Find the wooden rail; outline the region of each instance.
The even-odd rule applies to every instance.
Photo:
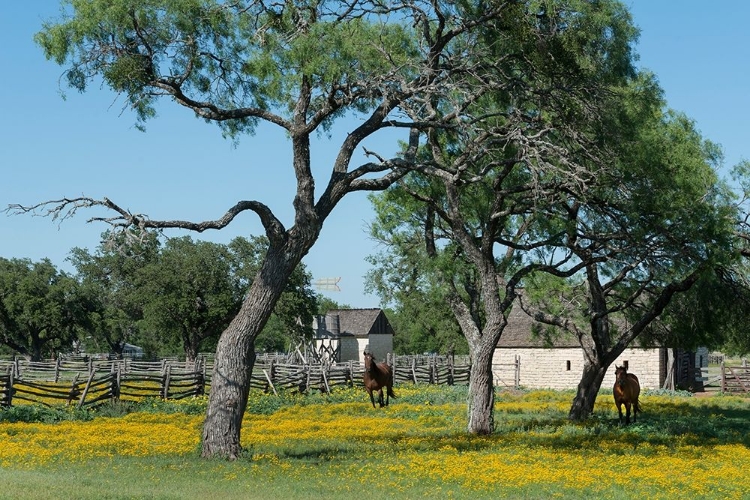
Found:
[[[33,362],[18,359],[0,364],[0,406],[11,407],[14,401],[25,401],[50,405],[64,401],[68,404],[76,403],[78,407],[93,405],[109,400],[129,400],[153,397],[168,399],[180,399],[206,393],[205,368],[201,363],[156,362],[152,363],[138,363],[127,360],[76,362]]]
[[[721,362],[721,391],[729,393],[750,393],[750,365],[749,367],[745,361],[742,366],[728,366]]]
[[[213,360],[202,358],[195,362],[181,362],[170,359],[153,362],[129,360],[103,360],[30,362],[19,358],[8,361],[0,361],[0,406],[11,406],[14,400],[37,402],[49,405],[64,401],[82,407],[107,401],[134,400],[150,397],[166,399],[178,399],[205,394],[210,389]],[[250,389],[276,393],[280,390],[292,390],[303,392],[314,390],[329,393],[338,387],[363,387],[364,364],[357,361],[333,364],[296,364],[277,361],[283,357],[257,360],[251,376]],[[393,367],[395,383],[416,383],[451,385],[469,384],[470,369],[468,363],[455,364],[453,356],[390,356],[387,361]],[[492,366],[495,385],[519,387],[519,360],[514,364]]]

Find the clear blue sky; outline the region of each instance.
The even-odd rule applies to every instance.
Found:
[[[193,118],[190,112],[166,102],[143,134],[134,128],[134,117],[110,91],[94,87],[82,95],[68,89],[66,101],[61,98],[58,83],[63,69],[45,59],[32,38],[43,22],[58,13],[58,0],[36,0],[32,2],[3,2],[0,10],[0,92],[3,102],[0,112],[0,209],[12,203],[29,204],[51,199],[84,195],[96,198],[107,197],[134,212],[145,213],[156,219],[187,219],[196,221],[218,218],[236,201],[255,198],[269,205],[286,224],[291,224],[294,184],[285,137],[278,131],[262,127],[255,136],[243,138],[237,148],[222,138],[217,128]],[[750,3],[745,0],[719,0],[711,2],[692,0],[625,0],[642,32],[637,48],[640,66],[657,73],[670,106],[693,118],[705,137],[723,146],[727,167],[750,155],[746,123],[750,116],[750,95],[747,82],[750,69]],[[365,228],[373,215],[364,193],[346,197],[325,224],[321,238],[304,261],[314,278],[340,277],[341,292],[321,292],[337,301],[355,307],[378,307],[378,298],[364,293],[364,276],[369,268],[364,257],[377,251]],[[0,257],[38,260],[47,257],[66,272],[72,270],[65,260],[72,247],[96,248],[105,225],[85,223],[95,212],[84,212],[60,224],[47,218],[0,214]],[[313,156],[321,190],[333,156],[346,130],[342,128],[313,145]],[[247,212],[222,231],[192,236],[224,243],[236,236],[260,234],[261,228],[254,215]],[[386,154],[396,148],[392,137],[373,146]]]

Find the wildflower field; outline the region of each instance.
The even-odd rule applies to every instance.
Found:
[[[146,401],[89,411],[20,407],[0,411],[0,498],[354,498],[364,495],[386,498],[712,498],[733,499],[750,498],[750,399],[718,396],[702,398],[646,392],[641,398],[644,410],[637,423],[620,427],[610,393],[600,394],[594,416],[582,425],[566,420],[573,393],[556,391],[502,392],[497,393],[494,435],[482,437],[466,435],[466,387],[397,386],[398,399],[385,409],[373,409],[362,389],[341,390],[330,396],[252,393],[241,437],[247,454],[235,462],[199,459],[199,443],[205,400],[196,399],[178,402]]]

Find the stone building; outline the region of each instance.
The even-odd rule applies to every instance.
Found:
[[[508,324],[503,333],[494,354],[493,364],[508,366],[518,359],[520,367],[519,380],[520,386],[530,388],[575,389],[580,381],[584,363],[583,351],[575,337],[564,332],[555,337],[553,343],[548,343],[542,336],[533,334],[534,328],[546,328],[538,324],[518,307],[514,307],[509,317]],[[701,391],[700,382],[695,376],[696,370],[708,367],[708,349],[702,348],[695,353],[689,353],[673,348],[675,363],[670,363],[670,349],[665,347],[645,348],[634,346],[624,351],[607,372],[602,384],[604,388],[615,385],[614,366],[627,366],[628,370],[638,376],[642,388],[655,389],[662,388],[674,380],[677,386]],[[689,377],[688,373],[694,373],[693,377]],[[667,377],[671,372],[672,378]]]

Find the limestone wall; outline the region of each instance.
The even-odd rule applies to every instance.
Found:
[[[388,354],[393,352],[393,335],[379,334],[375,335],[371,335],[367,338],[349,337],[341,337],[341,361],[363,361],[363,354],[365,349],[369,344],[369,348],[378,362],[382,362],[386,360]]]
[[[502,348],[496,349],[493,359],[493,364],[503,365],[515,363],[516,356],[520,356],[520,387],[532,388],[576,389],[581,377],[584,363],[582,348]],[[618,367],[627,363],[628,371],[638,376],[642,388],[658,389],[662,386],[664,379],[666,357],[661,349],[638,349],[625,349],[615,363]],[[611,365],[601,387],[606,388],[614,386],[614,365]],[[496,376],[496,384],[503,379]]]
[[[369,349],[370,351],[378,362],[383,362],[387,360],[387,355],[393,353],[393,336],[384,334],[372,334],[366,339],[359,339],[360,348],[359,355],[359,360],[363,359],[364,348],[369,344]]]

